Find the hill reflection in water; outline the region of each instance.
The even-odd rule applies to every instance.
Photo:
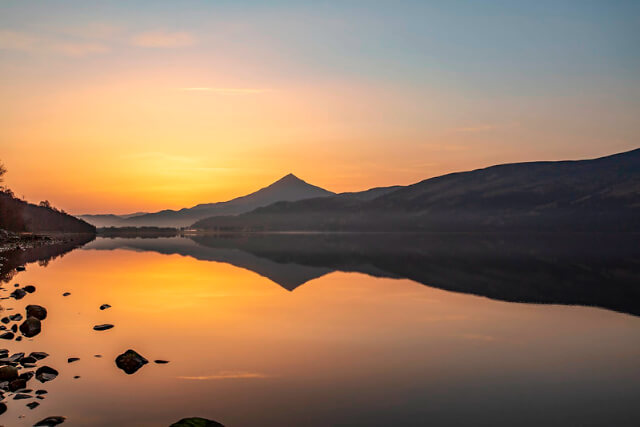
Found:
[[[636,315],[640,315],[640,245],[636,245],[640,236],[632,234],[579,233],[515,234],[426,233],[422,234],[384,233],[350,234],[270,234],[196,235],[185,237],[149,239],[98,239],[82,248],[98,250],[123,249],[189,256],[199,260],[223,262],[255,272],[291,291],[309,281],[335,271],[364,273],[375,277],[406,278],[435,288],[478,295],[505,301],[596,306]]]

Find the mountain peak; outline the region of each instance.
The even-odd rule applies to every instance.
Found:
[[[276,181],[272,184],[285,183],[291,184],[292,183],[306,183],[306,182],[296,176],[292,173],[289,173]]]

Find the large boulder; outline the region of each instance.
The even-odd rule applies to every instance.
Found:
[[[148,360],[133,350],[129,349],[115,359],[116,366],[121,369],[126,373],[130,375],[136,372],[143,366],[148,363]]]
[[[20,331],[25,337],[30,338],[37,335],[41,332],[41,324],[40,320],[34,317],[28,317],[19,327]]]
[[[46,319],[47,315],[47,311],[44,307],[37,305],[27,305],[26,308],[26,313],[27,317],[34,317],[37,319],[42,321],[42,320]]]
[[[1,367],[0,368],[0,381],[11,381],[15,380],[18,376],[18,370],[16,367],[12,366],[3,366]]]
[[[48,381],[50,381],[54,379],[58,376],[58,371],[48,366],[42,366],[36,370],[36,379],[41,382],[44,383]]]

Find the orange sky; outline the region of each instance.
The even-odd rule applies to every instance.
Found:
[[[0,23],[0,157],[9,171],[5,184],[30,201],[47,200],[70,213],[124,213],[182,207],[234,198],[262,187],[290,172],[311,183],[337,192],[361,190],[375,186],[412,183],[432,176],[504,162],[593,157],[636,148],[640,107],[637,80],[622,61],[608,58],[606,49],[616,47],[618,33],[598,22],[586,39],[602,45],[602,52],[583,52],[571,32],[548,45],[516,32],[511,36],[523,37],[520,45],[471,46],[494,37],[492,27],[481,27],[461,44],[444,36],[448,30],[433,21],[434,34],[421,34],[425,24],[413,10],[340,10],[341,21],[331,8],[289,7],[278,12],[257,8],[235,9],[227,4],[220,10],[174,10],[165,4],[150,14],[115,4],[77,10],[67,1],[64,8],[35,8],[17,4],[4,7]],[[480,25],[480,21],[458,23],[455,11],[446,11],[451,26]],[[376,24],[390,12],[389,30]],[[506,32],[513,30],[508,22],[493,23]],[[536,52],[537,58],[524,57],[522,49]],[[599,68],[608,59],[609,70]]]

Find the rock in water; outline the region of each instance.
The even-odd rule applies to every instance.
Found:
[[[38,405],[39,407],[39,403],[37,402],[31,402],[26,405],[26,406],[30,408],[28,409],[33,409],[37,407]]]
[[[45,320],[47,316],[47,312],[46,308],[43,307],[38,305],[28,305],[26,308],[26,313],[27,317],[34,317],[39,320]]]
[[[81,359],[77,357],[71,357],[67,359],[68,363],[72,363]]]
[[[158,360],[154,360],[154,363],[159,364],[167,364],[170,362],[166,360],[156,359]]]
[[[6,332],[0,335],[0,339],[5,339],[10,340],[14,338],[15,337],[14,333],[10,332]]]
[[[30,399],[33,397],[30,395],[22,393],[17,393],[19,394],[14,395],[13,400],[19,400]]]
[[[64,297],[71,295],[71,293],[70,292],[66,292],[62,294]]]
[[[191,418],[185,418],[171,425],[170,427],[224,427],[223,425],[215,421],[197,417]]]
[[[36,379],[43,383],[50,381],[56,378],[58,374],[58,371],[48,366],[42,366],[36,370]]]
[[[34,427],[52,427],[61,424],[65,421],[66,418],[61,416],[52,416],[44,419],[35,424],[34,423]]]
[[[14,392],[21,389],[25,389],[26,387],[26,380],[20,378],[13,380],[9,385],[9,391]]]
[[[17,300],[19,300],[23,298],[26,294],[26,293],[23,289],[19,288],[20,289],[15,289],[10,295],[10,297],[12,297]]]
[[[20,326],[20,331],[25,337],[30,338],[37,335],[41,332],[41,324],[40,320],[34,317],[28,317]]]
[[[6,413],[7,408],[6,404],[0,402],[0,415],[4,413],[5,411]]]
[[[32,285],[28,285],[23,288],[26,292],[31,293],[35,292],[36,288]]]
[[[8,316],[10,317],[8,318],[12,321],[18,321],[22,320],[22,315],[18,313],[16,314]]]
[[[108,304],[103,304],[100,306],[100,310],[104,310],[109,308],[112,307]]]
[[[110,329],[114,327],[114,325],[110,324],[103,324],[99,325],[96,325],[92,328],[97,331],[102,331]]]
[[[37,360],[40,360],[45,358],[49,356],[49,354],[45,352],[31,352],[28,357],[32,357]]]
[[[116,366],[121,369],[126,373],[130,375],[134,373],[138,370],[149,361],[133,350],[129,349],[115,359]]]
[[[11,381],[15,380],[18,376],[18,371],[16,367],[12,366],[3,366],[1,367],[0,368],[0,381]]]
[[[26,270],[27,269],[23,266],[18,266],[17,268],[16,266],[16,271],[21,272]]]

